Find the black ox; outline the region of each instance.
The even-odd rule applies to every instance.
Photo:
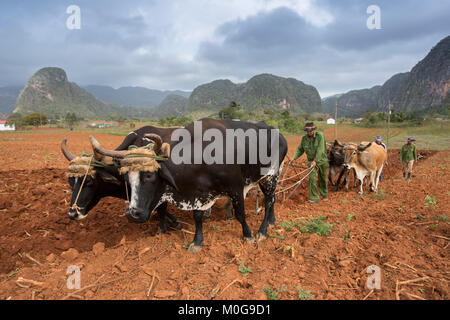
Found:
[[[125,176],[131,187],[131,202],[125,213],[130,221],[143,223],[148,220],[151,212],[168,202],[183,210],[193,210],[196,230],[194,239],[189,248],[192,253],[200,249],[203,243],[202,221],[203,211],[211,207],[218,198],[228,196],[231,200],[236,217],[241,224],[244,238],[253,242],[252,233],[245,219],[244,199],[248,191],[258,184],[265,197],[265,215],[258,232],[257,238],[261,241],[266,238],[268,226],[275,223],[274,207],[275,197],[275,191],[284,159],[287,152],[287,141],[277,130],[277,140],[272,140],[271,131],[276,129],[263,123],[255,124],[241,121],[206,119],[202,119],[195,123],[187,126],[185,131],[189,133],[189,138],[184,138],[180,141],[173,141],[164,149],[173,151],[182,144],[190,150],[190,161],[179,163],[174,158],[174,154],[167,153],[168,160],[156,163],[149,162],[154,167],[158,167],[153,172],[142,169],[135,171],[128,171]],[[214,151],[219,160],[211,164],[206,164],[203,158],[197,165],[194,159],[200,150],[203,153],[211,143],[203,140],[203,135],[207,129],[213,129],[221,135],[224,141],[222,149]],[[96,152],[105,155],[128,161],[129,153],[122,151],[105,150],[92,136],[91,141]],[[228,144],[226,129],[244,132],[257,132],[255,139],[251,134],[242,140],[233,137],[233,145]],[[266,154],[271,157],[272,163],[265,163],[259,156],[261,150],[267,150]],[[257,151],[257,159],[256,164],[250,161],[250,150]],[[237,161],[238,155],[242,149],[245,153],[245,159],[243,163]],[[227,154],[232,153],[233,163],[227,163]],[[200,123],[202,128],[200,138],[196,127]],[[266,131],[266,138],[260,133]],[[274,153],[276,146],[279,154]],[[263,175],[262,168],[267,168]],[[155,152],[159,151],[156,147]]]
[[[344,161],[345,155],[344,148],[346,144],[343,144],[336,140],[332,143],[327,143],[327,155],[329,163],[329,169],[328,178],[332,186],[336,186],[336,191],[338,191],[342,177],[344,177],[344,182],[346,190],[348,190],[349,180],[349,176],[350,170],[344,166]],[[333,178],[339,174],[338,179],[334,183]],[[353,172],[355,177],[354,169]],[[353,180],[356,182],[356,179]]]

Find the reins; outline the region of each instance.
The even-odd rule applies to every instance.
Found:
[[[290,186],[275,193],[275,195],[286,192],[286,191],[291,189],[300,184],[312,173],[315,168],[316,167],[311,167],[313,168],[309,168],[294,176],[290,178],[282,180],[283,181],[293,178],[300,175],[301,174],[306,171],[309,171],[305,176],[301,178],[301,179]]]

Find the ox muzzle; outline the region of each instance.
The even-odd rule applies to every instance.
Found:
[[[148,215],[144,210],[137,208],[128,207],[125,212],[126,216],[130,222],[137,223],[143,223],[147,221],[149,217],[148,216]]]
[[[78,208],[70,208],[68,214],[70,219],[76,221],[82,220],[86,218],[87,217],[87,213],[85,209],[84,208],[80,208],[76,207]]]

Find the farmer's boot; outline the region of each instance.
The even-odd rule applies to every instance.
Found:
[[[411,173],[408,173],[407,180],[408,181],[410,181],[411,177]]]

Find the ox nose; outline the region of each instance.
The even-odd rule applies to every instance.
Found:
[[[141,223],[146,222],[146,216],[144,211],[138,208],[132,208],[128,207],[126,210],[126,215],[128,219],[130,222],[134,222]]]
[[[76,221],[84,219],[87,215],[83,212],[71,209],[70,209],[68,213],[70,219]]]
[[[78,218],[78,213],[74,212],[76,211],[69,210],[68,214],[70,219],[73,220],[77,220]]]

